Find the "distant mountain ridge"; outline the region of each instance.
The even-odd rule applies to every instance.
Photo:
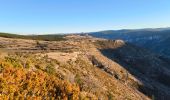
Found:
[[[131,43],[148,49],[155,52],[156,53],[166,56],[170,57],[170,28],[155,28],[151,29],[153,28],[148,28],[146,29],[138,29],[130,30],[132,29],[115,30],[103,31],[97,32],[93,32],[89,33],[89,35],[100,38],[111,39],[111,40],[120,39],[124,40]]]
[[[0,37],[10,38],[25,39],[39,40],[52,41],[58,41],[65,40],[64,37],[66,35],[62,34],[54,34],[40,35],[21,35],[17,34],[5,33],[0,32]]]

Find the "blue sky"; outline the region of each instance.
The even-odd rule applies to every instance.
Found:
[[[32,34],[58,33],[64,33],[85,32],[107,30],[126,29],[147,28],[166,27],[170,27],[170,0],[0,0],[0,32],[6,32]]]

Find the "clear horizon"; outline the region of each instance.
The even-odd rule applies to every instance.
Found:
[[[23,0],[6,0],[4,1],[0,1],[0,32],[4,32],[24,34],[42,34],[65,33],[73,33],[90,32],[106,30],[132,29],[151,28],[159,28],[170,27],[170,0],[138,0],[139,1],[133,0],[93,0],[80,0],[82,1],[74,0],[47,0],[49,1],[43,0],[27,0],[29,1]]]

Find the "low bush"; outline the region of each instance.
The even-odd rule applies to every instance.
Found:
[[[15,67],[13,64],[13,62],[0,61],[0,98],[4,100],[10,99],[15,100],[21,99],[34,100],[50,99],[65,100],[78,100],[79,96],[79,88],[76,84],[72,84],[66,81],[58,79],[58,78],[53,75],[50,75],[43,71],[42,70],[30,71],[27,69],[23,67]]]

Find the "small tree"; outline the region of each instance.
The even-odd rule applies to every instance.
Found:
[[[47,50],[48,45],[47,44],[43,44],[38,41],[36,41],[36,47],[41,49],[42,50]]]

